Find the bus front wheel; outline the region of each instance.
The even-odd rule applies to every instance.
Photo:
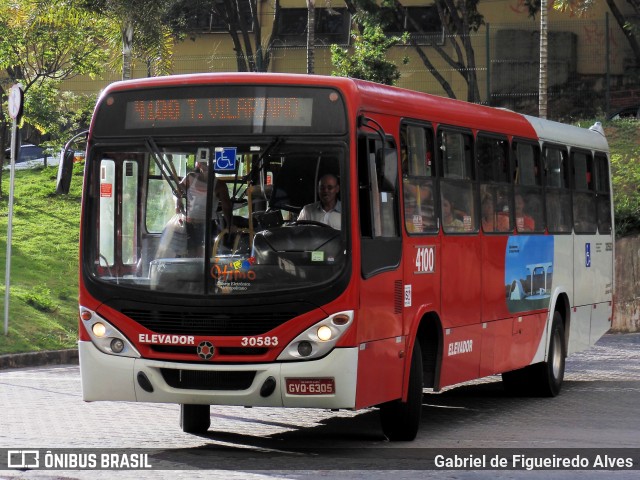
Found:
[[[180,413],[180,425],[184,433],[205,433],[209,428],[211,423],[210,416],[210,405],[181,404]]]
[[[414,440],[417,434],[419,427],[421,415],[423,394],[423,369],[421,348],[418,340],[416,339],[413,350],[410,369],[407,402],[403,402],[399,400],[386,403],[380,406],[380,414],[381,424],[383,432],[390,441],[407,441]]]

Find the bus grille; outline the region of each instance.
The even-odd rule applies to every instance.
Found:
[[[216,347],[216,357],[221,356],[258,356],[266,354],[269,351],[268,348],[254,347]],[[154,351],[159,353],[180,354],[189,354],[196,355],[196,347],[192,346],[157,345],[151,344],[148,346]]]
[[[180,389],[217,390],[245,390],[250,387],[256,374],[256,371],[216,371],[184,370],[161,368],[161,373],[164,379],[169,386]]]
[[[167,334],[182,334],[218,336],[242,336],[263,334],[281,325],[297,315],[292,312],[270,312],[231,314],[221,313],[201,312],[156,311],[148,310],[125,310],[121,312],[152,332]]]

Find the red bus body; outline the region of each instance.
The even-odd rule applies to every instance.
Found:
[[[352,79],[315,76],[268,74],[208,74],[136,80],[110,85],[98,101],[89,138],[81,231],[80,308],[80,353],[84,400],[116,400],[179,403],[183,405],[240,405],[361,409],[377,405],[390,422],[399,419],[423,387],[435,389],[494,374],[535,373],[534,383],[552,381],[551,395],[558,391],[566,354],[591,346],[611,326],[613,282],[613,240],[607,142],[600,133],[496,109]],[[339,170],[343,228],[333,236],[325,227],[293,225],[301,201],[289,185],[284,223],[259,232],[249,215],[238,228],[249,238],[247,252],[222,254],[212,239],[202,259],[149,253],[161,244],[164,232],[150,227],[152,184],[165,189],[152,160],[190,163],[197,153],[216,163],[222,147],[235,149],[246,186],[276,191],[287,167],[316,161],[312,179],[299,174],[300,188],[313,188],[324,168]],[[292,101],[276,93],[270,108],[284,110],[254,138],[249,131],[259,129],[254,120],[242,120],[270,101],[230,92],[207,102],[212,121],[198,124],[199,106],[208,87],[300,88],[294,106],[313,105],[314,113],[300,113],[299,120],[287,120]],[[259,251],[281,231],[284,244],[296,235],[321,233],[340,248],[303,247],[304,257],[275,248]],[[337,339],[327,351],[305,360],[298,335],[312,331],[311,351],[324,347],[313,329],[325,320]],[[207,270],[204,288],[194,279],[195,293],[182,289],[191,282],[177,274],[176,286],[162,286],[162,276],[174,269],[202,268]],[[447,230],[442,210],[446,191],[458,196],[460,230]],[[516,209],[519,195],[533,200],[537,231],[526,231]],[[339,95],[344,105],[344,122],[316,116],[318,104],[335,102]],[[505,220],[499,232],[482,224],[481,203],[487,198],[505,205],[492,209],[493,222]],[[185,411],[186,431],[206,430],[208,414]],[[411,426],[390,427],[382,425],[389,438],[414,438]],[[275,326],[265,331],[251,325],[268,313]],[[250,208],[251,197],[235,196],[236,208]],[[216,329],[198,330],[221,310]],[[232,174],[218,172],[234,197]],[[413,361],[420,343],[420,376]],[[582,216],[593,219],[593,226],[577,225]],[[318,95],[305,101],[306,89],[318,89]],[[408,213],[416,204],[429,215]],[[555,219],[555,211],[570,212],[569,218]],[[189,108],[191,117],[181,117],[175,112]],[[282,303],[301,313],[288,315]],[[224,115],[239,123],[223,125]],[[244,320],[254,334],[243,334]],[[314,280],[322,287],[314,298]],[[224,105],[226,114],[211,113]],[[152,326],[171,325],[160,332]]]

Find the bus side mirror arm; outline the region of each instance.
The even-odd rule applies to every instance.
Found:
[[[79,133],[72,137],[65,145],[60,155],[60,161],[58,167],[58,171],[56,185],[56,194],[68,194],[70,189],[71,180],[73,172],[74,151],[70,149],[71,145],[80,137],[84,136],[85,140],[88,135],[88,130]]]

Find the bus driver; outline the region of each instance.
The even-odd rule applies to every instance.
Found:
[[[341,201],[337,198],[340,188],[337,176],[330,174],[325,174],[320,178],[318,187],[320,200],[312,204],[305,205],[299,215],[297,220],[307,220],[320,222],[328,225],[337,230],[341,229]]]

